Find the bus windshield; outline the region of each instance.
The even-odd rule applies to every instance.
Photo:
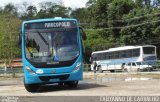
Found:
[[[143,53],[146,54],[155,54],[155,47],[143,47]]]
[[[79,55],[81,53],[79,52],[77,28],[57,28],[55,29],[36,29],[26,30],[25,33],[25,55],[28,60],[34,65],[37,65],[37,67],[47,67],[48,64],[48,67],[54,67],[72,65],[73,63]]]

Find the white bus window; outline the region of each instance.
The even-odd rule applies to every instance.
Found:
[[[109,59],[109,54],[107,53],[105,53],[105,59]]]
[[[126,58],[126,52],[125,51],[121,51],[121,58]]]
[[[109,59],[112,59],[112,52],[108,53],[109,57]]]
[[[128,57],[132,57],[132,50],[128,50]]]
[[[119,51],[116,51],[114,55],[116,60],[117,59],[119,58]]]
[[[132,56],[131,50],[127,50],[125,51],[126,55],[126,58],[128,58]]]
[[[103,55],[102,53],[97,54],[99,55],[98,58],[100,60],[104,59],[103,58],[102,59]]]
[[[146,54],[155,54],[155,47],[143,47],[143,53]]]
[[[115,59],[115,52],[112,52],[112,59]]]
[[[128,50],[125,50],[124,53],[123,57],[124,55],[124,58],[128,58]]]
[[[132,51],[132,55],[133,57],[137,57],[140,56],[140,49],[139,48],[137,49],[133,49]]]
[[[123,52],[119,51],[119,58],[122,58],[122,54],[121,53]]]
[[[98,54],[93,54],[93,61],[99,60],[98,59]]]
[[[106,53],[101,53],[103,54],[102,59],[106,59]]]

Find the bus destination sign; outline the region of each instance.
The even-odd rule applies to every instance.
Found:
[[[53,22],[38,22],[30,23],[26,23],[24,27],[26,27],[24,28],[29,30],[30,29],[43,29],[58,28],[73,28],[77,26],[76,23],[76,21],[53,21],[55,22],[51,21]]]
[[[65,27],[70,27],[71,26],[70,22],[53,22],[49,23],[45,23],[45,28],[52,28]]]

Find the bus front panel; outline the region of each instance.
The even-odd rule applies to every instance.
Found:
[[[27,84],[42,83],[58,82],[80,80],[82,79],[82,56],[80,38],[79,30],[77,26],[77,21],[75,20],[62,20],[58,21],[58,20],[54,21],[50,20],[48,21],[29,22],[25,22],[24,21],[22,30],[23,34],[22,39],[22,53],[24,69],[25,77],[25,83]]]

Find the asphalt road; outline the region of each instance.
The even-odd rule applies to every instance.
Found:
[[[59,86],[55,84],[49,85],[44,85],[40,87],[36,93],[30,93],[26,91],[23,85],[23,78],[1,78],[0,81],[0,96],[124,96],[128,95],[130,96],[134,95],[135,96],[139,95],[148,96],[152,96],[159,95],[160,97],[160,79],[158,78],[153,79],[151,78],[144,78],[142,77],[134,78],[134,76],[130,77],[123,78],[115,77],[108,77],[104,76],[102,77],[98,77],[86,78],[82,81],[80,81],[78,87],[73,89],[66,86]]]

